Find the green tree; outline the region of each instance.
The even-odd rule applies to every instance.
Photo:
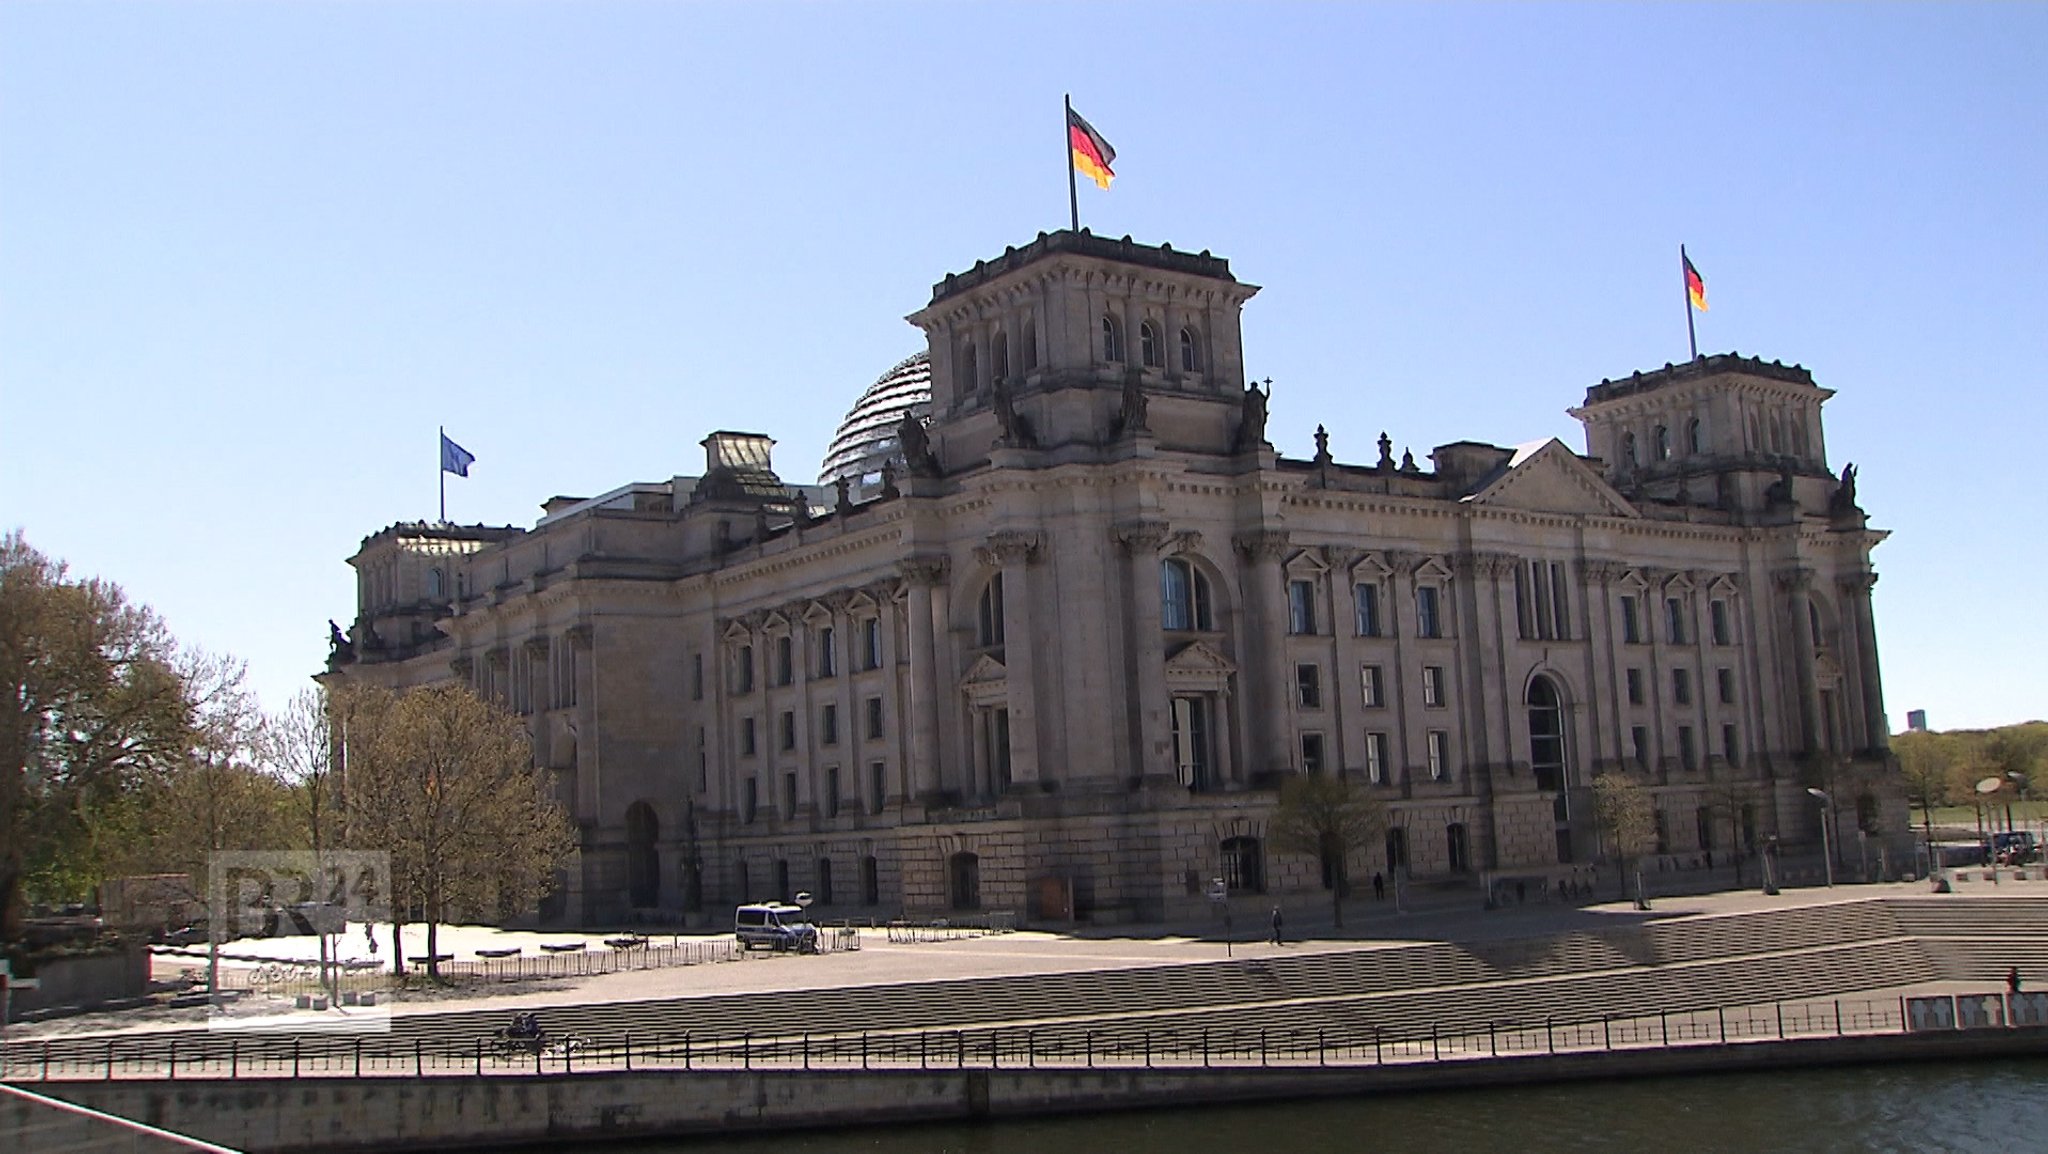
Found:
[[[1343,900],[1348,889],[1348,861],[1352,853],[1368,849],[1385,828],[1385,807],[1378,797],[1338,776],[1321,774],[1305,774],[1289,777],[1281,788],[1278,806],[1268,824],[1268,838],[1279,850],[1316,857],[1332,896],[1335,925],[1342,927]]]
[[[1654,800],[1646,787],[1631,775],[1617,771],[1608,771],[1594,779],[1596,820],[1611,841],[1620,864],[1624,894],[1632,865],[1643,854],[1649,851],[1655,835]],[[1636,875],[1636,901],[1639,908],[1647,908],[1639,871]]]
[[[427,955],[438,958],[437,925],[457,915],[476,917],[529,907],[549,891],[554,873],[575,847],[573,826],[552,799],[551,774],[532,764],[531,743],[522,721],[461,686],[441,685],[393,695],[377,690],[352,690],[347,703],[345,822],[351,846],[390,852],[393,894],[394,969],[404,970],[399,922],[408,906],[418,907],[428,926]],[[438,962],[428,961],[429,975],[438,978]]]
[[[175,645],[160,620],[145,608],[129,604],[119,587],[97,579],[72,580],[65,567],[32,548],[18,531],[0,537],[0,742],[0,940],[17,938],[30,886],[47,895],[81,893],[99,880],[92,834],[99,815],[121,808],[147,780],[186,762],[194,712],[175,662]]]

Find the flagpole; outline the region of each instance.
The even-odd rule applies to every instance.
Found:
[[[441,467],[437,468],[437,472],[440,494],[440,514],[439,521],[443,524],[447,523],[446,510],[445,485],[446,470],[445,465],[445,425],[438,428],[440,440],[437,444],[437,462]]]
[[[1072,230],[1078,233],[1080,229],[1078,218],[1078,199],[1072,140],[1072,114],[1070,94],[1063,94],[1063,101],[1065,112],[1062,134],[1065,150],[1069,182],[1070,204],[1070,216]]]
[[[1696,361],[1700,358],[1697,349],[1691,289],[1687,273],[1690,266],[1684,245],[1681,243],[1681,286],[1684,297],[1688,332],[1689,348],[1692,360]]]

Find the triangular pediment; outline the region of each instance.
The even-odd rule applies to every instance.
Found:
[[[1203,641],[1191,641],[1171,655],[1165,663],[1166,670],[1172,672],[1235,673],[1235,665],[1222,653]]]
[[[1003,662],[988,654],[982,654],[972,663],[960,681],[963,686],[981,683],[1005,682],[1007,678],[1007,669]]]
[[[1637,518],[1639,514],[1630,502],[1599,476],[1597,472],[1555,437],[1532,450],[1518,451],[1504,471],[1462,499],[1478,506],[1575,515]]]

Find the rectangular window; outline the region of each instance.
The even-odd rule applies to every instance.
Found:
[[[840,807],[840,772],[837,766],[826,768],[825,781],[825,794],[823,799],[825,816],[829,818],[838,816]]]
[[[837,707],[835,703],[828,703],[823,706],[820,721],[820,740],[822,745],[829,746],[836,745],[838,741]]]
[[[1732,705],[1735,701],[1735,683],[1732,669],[1723,667],[1716,670],[1718,698],[1721,704]]]
[[[696,789],[700,794],[708,790],[708,758],[707,729],[698,725],[695,729],[695,738],[697,773]]]
[[[1643,682],[1643,669],[1631,667],[1626,670],[1627,700],[1630,705],[1642,705],[1644,701]]]
[[[784,774],[783,783],[782,816],[785,820],[793,817],[797,811],[798,789],[798,782],[797,775],[793,772]]]
[[[1723,756],[1730,767],[1740,766],[1741,762],[1736,726],[1732,724],[1723,724],[1722,729],[1722,736]]]
[[[1693,726],[1681,725],[1678,729],[1678,736],[1682,768],[1690,771],[1698,768],[1697,751]]]
[[[796,733],[795,714],[793,710],[786,710],[781,713],[779,721],[780,730],[779,737],[780,749],[785,752],[794,750],[796,746]]]
[[[1361,668],[1361,686],[1363,705],[1369,708],[1382,707],[1385,703],[1383,669],[1378,665],[1366,665]]]
[[[1311,775],[1320,774],[1324,768],[1324,739],[1321,733],[1303,733],[1301,737],[1301,755],[1303,772]]]
[[[1676,704],[1683,705],[1689,705],[1692,699],[1690,670],[1683,668],[1672,669],[1672,683],[1673,699]]]
[[[1728,602],[1717,599],[1710,602],[1710,624],[1712,644],[1719,646],[1729,645],[1731,635]]]
[[[1416,589],[1418,625],[1418,636],[1425,638],[1439,638],[1443,636],[1439,599],[1439,590],[1434,586],[1423,586]]]
[[[788,636],[777,637],[775,658],[776,664],[776,685],[781,686],[790,686],[793,682],[793,639]]]
[[[1530,567],[1517,565],[1514,571],[1514,591],[1518,637],[1525,640],[1535,638],[1537,634],[1532,603]]]
[[[1359,584],[1354,586],[1354,599],[1356,632],[1359,637],[1376,637],[1381,635],[1378,586],[1370,584]]]
[[[1685,644],[1687,639],[1684,604],[1681,598],[1666,598],[1666,604],[1668,641],[1673,644]]]
[[[879,617],[865,619],[863,626],[863,667],[867,670],[878,670],[883,666],[882,645],[882,629]]]
[[[1426,734],[1427,765],[1431,779],[1441,781],[1448,775],[1448,733],[1443,730],[1429,730]]]
[[[821,678],[831,678],[836,676],[836,629],[828,625],[819,628],[817,635],[817,676]]]
[[[1444,675],[1444,667],[1426,666],[1422,668],[1422,694],[1424,707],[1439,708],[1445,706]]]
[[[751,756],[756,752],[756,719],[752,717],[742,718],[741,735],[741,754]]]
[[[1320,709],[1320,668],[1318,664],[1297,664],[1297,704],[1301,709]]]
[[[748,777],[743,784],[741,819],[743,823],[751,823],[755,821],[758,809],[758,789],[757,780],[752,777]]]
[[[1633,726],[1630,731],[1633,758],[1639,768],[1648,768],[1650,756],[1648,732],[1645,726]]]
[[[693,653],[692,658],[691,689],[692,700],[702,701],[704,693],[703,653]]]
[[[869,796],[871,812],[879,815],[886,807],[888,798],[886,766],[885,762],[878,760],[869,763],[870,792]]]
[[[734,678],[735,692],[739,694],[751,693],[754,688],[754,661],[753,646],[743,645],[738,647],[734,657],[735,665]]]
[[[1388,759],[1388,735],[1383,732],[1368,732],[1365,736],[1365,748],[1366,772],[1368,781],[1375,784],[1383,784],[1386,780],[1386,767]]]
[[[1305,580],[1292,580],[1288,586],[1289,612],[1289,633],[1297,635],[1310,635],[1316,633],[1314,607],[1314,584]]]
[[[884,734],[884,710],[883,699],[878,696],[866,699],[866,736],[868,740],[881,740]]]
[[[1637,600],[1633,595],[1623,595],[1620,599],[1623,630],[1623,639],[1625,643],[1638,644],[1642,642],[1642,632]]]
[[[1557,639],[1566,639],[1571,636],[1569,606],[1564,566],[1560,563],[1551,563],[1550,568],[1550,585],[1551,607],[1554,631],[1553,636]]]

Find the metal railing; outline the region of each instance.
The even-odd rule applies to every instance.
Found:
[[[383,1035],[209,1036],[164,1042],[139,1035],[109,1037],[99,1053],[81,1053],[73,1040],[54,1051],[48,1041],[11,1042],[0,1055],[0,1081],[318,1077],[530,1076],[651,1070],[834,1070],[1339,1068],[1920,1032],[1934,1029],[2048,1029],[2048,996],[1990,993],[1918,998],[1813,999],[1654,1014],[1488,1021],[1485,1028],[1392,1027],[1362,1021],[1310,1027],[1168,1027],[1156,1029],[1080,1024],[1020,1025],[965,1029],[868,1031],[774,1036],[641,1033],[602,1037],[560,1035],[529,1045],[480,1036],[465,1042]],[[1948,1016],[1927,1013],[1947,1003]]]

